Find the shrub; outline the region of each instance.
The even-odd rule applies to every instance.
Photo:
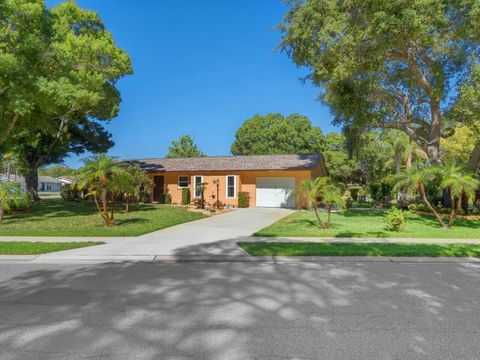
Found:
[[[60,195],[64,201],[76,201],[81,199],[81,192],[76,184],[65,184],[62,188],[60,194]]]
[[[390,195],[391,195],[392,189],[392,185],[389,184],[384,182],[380,182],[382,183],[374,183],[370,185],[370,190],[371,196],[373,200],[382,202],[386,200],[384,199]]]
[[[241,208],[248,208],[249,206],[249,204],[250,196],[248,192],[239,192],[238,195],[238,207]]]
[[[193,201],[193,203],[195,207],[195,208],[200,209],[202,206],[202,202],[201,198],[195,198]]]
[[[357,188],[351,188],[350,191],[351,198],[355,201],[359,201],[358,200],[359,189]]]
[[[188,188],[183,188],[182,191],[182,205],[189,205],[191,200],[191,196],[190,189]]]
[[[412,203],[414,204],[409,204],[408,206],[408,210],[414,212],[419,211],[419,204],[418,204]]]
[[[472,207],[471,211],[473,215],[477,215],[480,214],[480,203],[475,203],[477,204],[473,204]]]
[[[162,204],[171,204],[172,202],[172,198],[171,194],[167,193],[165,193],[160,195],[159,202]]]
[[[32,204],[29,195],[25,192],[20,189],[20,185],[16,183],[10,182],[0,183],[0,205],[2,209],[4,214],[10,214],[15,211],[24,211],[30,209]],[[2,215],[0,211],[0,218]]]
[[[405,228],[407,220],[410,214],[408,211],[401,210],[395,207],[387,212],[384,219],[386,224],[384,228],[388,231],[402,232]]]
[[[143,191],[140,195],[140,201],[141,203],[145,203],[149,201],[149,194],[144,192]]]

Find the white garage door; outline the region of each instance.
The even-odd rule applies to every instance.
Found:
[[[293,208],[295,205],[294,188],[295,190],[295,178],[278,178],[270,177],[266,178],[256,178],[256,207],[282,207]]]

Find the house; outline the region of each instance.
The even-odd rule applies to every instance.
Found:
[[[38,192],[57,192],[61,191],[63,184],[63,182],[55,178],[48,176],[38,176]]]
[[[76,178],[73,176],[65,175],[67,176],[61,176],[56,179],[62,183],[62,186],[67,185],[69,185],[75,182]]]
[[[228,206],[238,206],[238,192],[249,192],[251,207],[284,207],[291,208],[303,206],[303,201],[295,198],[295,188],[304,180],[326,175],[327,172],[322,154],[291,154],[285,155],[220,156],[191,158],[158,158],[126,160],[131,163],[137,163],[152,179],[154,183],[154,190],[149,199],[153,202],[159,201],[163,194],[170,193],[173,204],[181,204],[182,198],[182,189],[189,187],[192,199],[201,198],[201,193],[195,188],[199,184],[205,183],[204,199],[206,203],[215,204],[217,197],[224,204]]]
[[[37,192],[58,192],[62,189],[63,183],[59,180],[55,178],[48,176],[38,176],[38,187]],[[22,190],[26,190],[26,184],[25,179],[23,176],[12,174],[10,177],[9,181],[11,181],[19,183],[22,189]],[[0,174],[0,180],[7,182],[7,174]]]

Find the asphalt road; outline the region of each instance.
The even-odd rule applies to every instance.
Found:
[[[63,359],[168,359],[369,359],[479,359],[480,353],[480,264],[415,264],[369,263],[322,264],[308,263],[174,263],[168,264],[120,263],[88,265],[0,264],[0,359]]]

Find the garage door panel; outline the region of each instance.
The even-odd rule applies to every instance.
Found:
[[[295,205],[294,196],[295,178],[279,178],[272,177],[268,178],[257,178],[256,183],[256,206],[261,207],[294,207]]]

